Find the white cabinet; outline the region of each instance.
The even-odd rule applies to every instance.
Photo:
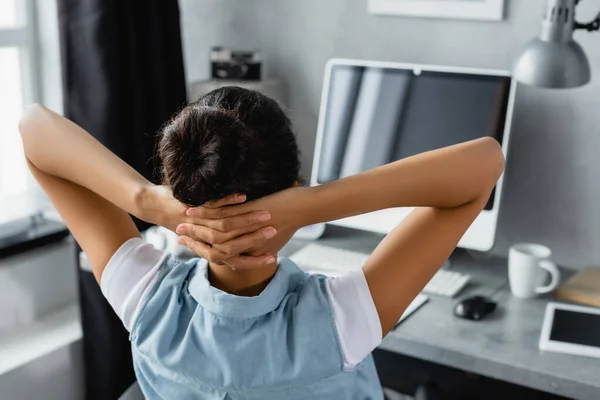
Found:
[[[39,398],[51,400],[78,400],[83,398],[83,359],[81,345],[81,330],[78,303],[75,243],[70,238],[13,256],[0,259],[0,399],[5,400],[15,400]]]

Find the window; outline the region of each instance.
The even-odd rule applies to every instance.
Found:
[[[18,195],[30,191],[32,184],[23,155],[21,140],[18,133],[18,121],[26,104],[38,100],[35,57],[36,53],[35,12],[32,0],[0,0],[0,197],[8,195]]]

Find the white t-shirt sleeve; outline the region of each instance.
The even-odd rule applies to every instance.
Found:
[[[326,285],[329,297],[333,310],[335,324],[337,329],[344,362],[344,369],[352,369],[357,365],[381,343],[382,337],[382,332],[379,317],[372,298],[363,270],[361,269],[336,278],[327,278]]]
[[[136,237],[128,240],[117,250],[108,263],[101,278],[100,286],[103,294],[122,321],[127,330],[131,331],[138,312],[145,299],[159,276],[159,269],[168,254],[155,248],[140,238]]]

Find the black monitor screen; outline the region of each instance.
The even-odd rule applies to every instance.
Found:
[[[486,136],[494,137],[502,144],[511,80],[509,76],[480,75],[457,73],[422,71],[417,74],[411,69],[380,68],[340,65],[333,65],[331,74],[326,107],[320,158],[317,179],[319,183],[325,183],[423,152]],[[493,208],[493,193],[485,209]]]

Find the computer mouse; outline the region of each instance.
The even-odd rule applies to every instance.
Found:
[[[454,315],[461,318],[478,321],[485,318],[486,316],[494,311],[496,307],[496,303],[484,296],[473,296],[464,299],[457,304],[454,309]]]

